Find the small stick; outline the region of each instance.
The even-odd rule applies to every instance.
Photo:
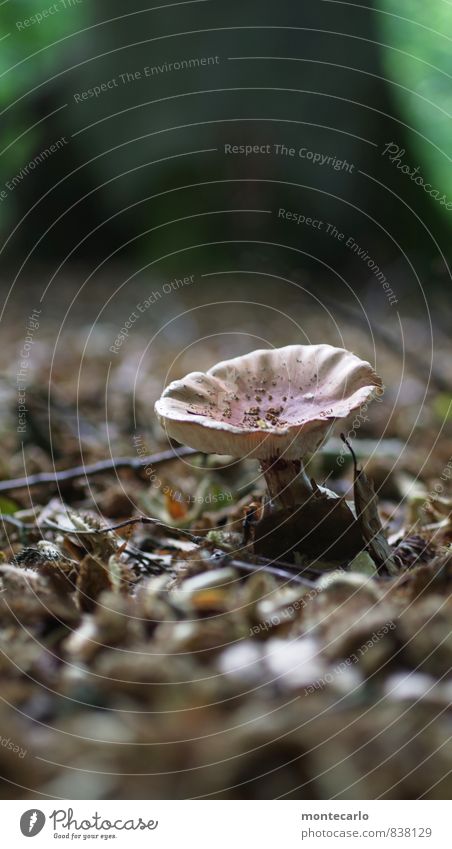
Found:
[[[292,574],[299,575],[310,572],[317,576],[322,576],[326,574],[326,570],[315,568],[315,566],[309,565],[298,567],[294,562],[293,564],[279,559],[275,560],[255,555],[258,561],[266,565],[273,565],[279,567],[281,567]]]
[[[49,520],[44,520],[42,527],[76,536],[96,535],[103,534],[115,531],[131,525],[142,524],[151,524],[166,531],[170,531],[175,536],[182,536],[199,545],[207,540],[203,537],[195,536],[188,531],[171,526],[151,517],[141,517],[133,517],[115,524],[96,529],[85,529],[70,528],[62,526]]]
[[[355,470],[355,473],[359,472],[358,471],[358,463],[356,455],[354,450],[350,442],[346,437],[344,433],[340,433],[340,437],[342,441],[346,446],[347,447],[351,454]]]
[[[66,482],[81,477],[91,477],[122,468],[140,469],[148,466],[157,465],[175,459],[190,456],[199,452],[194,449],[184,446],[163,451],[144,457],[129,457],[115,458],[90,464],[59,471],[38,473],[21,478],[0,481],[0,492],[6,492],[19,489],[30,489],[45,484],[52,484]]]
[[[210,559],[211,562],[226,563],[232,567],[253,573],[262,572],[266,572],[286,581],[290,581],[313,587],[315,586],[314,582],[302,577],[300,573],[289,569],[280,567],[279,561],[272,561],[265,558],[257,558],[262,562],[254,563],[246,562],[235,558],[228,552],[215,548]]]
[[[34,524],[27,524],[12,515],[8,514],[0,514],[0,520],[1,522],[10,524],[21,530],[31,530],[36,529],[37,526]]]
[[[266,572],[284,580],[301,584],[307,586],[312,587],[316,586],[314,582],[301,576],[299,573],[287,571],[276,566],[260,563],[254,564],[232,559],[233,560],[229,560],[229,565],[236,568],[253,573],[262,572]]]

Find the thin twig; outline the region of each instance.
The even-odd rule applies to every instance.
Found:
[[[299,572],[293,571],[290,569],[281,568],[278,561],[271,561],[264,558],[257,558],[262,562],[255,563],[243,561],[235,558],[229,553],[220,549],[215,549],[211,554],[210,562],[219,563],[224,563],[235,568],[252,573],[266,572],[286,581],[294,582],[311,587],[316,586],[313,582],[301,576]]]
[[[1,522],[10,524],[21,530],[31,530],[36,529],[36,524],[27,524],[12,515],[6,514],[0,514],[0,520]]]
[[[154,576],[163,574],[166,570],[163,561],[164,555],[155,555],[148,552],[143,552],[135,546],[128,543],[124,549],[124,554],[138,562],[143,572],[146,567],[146,572],[154,575]]]
[[[265,565],[273,565],[277,567],[280,567],[293,574],[313,573],[314,575],[323,576],[327,570],[315,568],[315,566],[308,565],[304,566],[298,566],[294,563],[290,563],[278,559],[276,560],[256,555],[257,560]]]
[[[230,564],[249,571],[264,570],[284,579],[297,580],[315,586],[312,582],[307,579],[302,578],[301,573],[305,571],[320,575],[324,575],[324,570],[319,570],[309,566],[299,568],[294,564],[287,563],[283,561],[256,556],[257,563],[249,563],[235,559],[225,550],[214,548],[213,557],[228,559]],[[152,524],[156,526],[188,538],[197,545],[213,546],[214,544],[205,537],[198,537],[183,529],[176,529],[150,517],[135,517],[115,525],[92,531],[81,531],[80,534],[100,533],[114,531],[133,524]],[[69,530],[60,527],[60,530],[69,532]]]
[[[227,562],[232,567],[253,573],[262,572],[266,572],[286,581],[298,583],[306,586],[313,587],[315,586],[314,582],[301,576],[300,573],[288,571],[277,566],[263,563],[259,563],[255,564],[233,559],[229,559]]]
[[[66,528],[47,520],[44,524],[47,528],[75,535],[92,535],[112,532],[128,526],[139,524],[151,524],[187,538],[197,545],[203,544],[209,546],[214,545],[204,537],[198,537],[183,529],[176,529],[156,519],[149,517],[134,517],[116,524],[107,526],[99,529],[81,530],[74,528]],[[265,571],[281,579],[292,581],[309,586],[314,586],[313,582],[301,576],[299,571],[290,571],[286,568],[282,568],[277,561],[270,562],[265,558],[259,558],[262,562],[254,564],[235,559],[228,552],[215,548],[211,556],[211,560],[225,560],[233,567],[250,572]],[[282,564],[286,566],[292,564]]]
[[[274,565],[259,563],[257,564],[249,563],[231,558],[230,554],[220,549],[215,549],[212,553],[209,559],[211,563],[219,564],[226,563],[230,566],[239,570],[251,573],[264,572],[271,574],[280,579],[285,581],[294,582],[305,586],[314,587],[315,583],[303,577],[298,573],[285,570]],[[156,559],[156,555],[151,556],[147,553],[133,547],[127,546],[126,553],[130,556],[136,559],[146,561],[153,567],[155,571],[159,570],[161,574],[167,570],[164,566],[160,565]]]
[[[352,457],[355,470],[355,473],[358,473],[358,467],[357,458],[354,450],[350,442],[346,437],[344,433],[340,433],[340,437],[342,441],[346,446],[350,452]]]
[[[39,473],[20,478],[0,481],[0,493],[20,489],[30,489],[41,485],[61,483],[82,477],[92,477],[110,471],[115,471],[122,468],[140,469],[150,466],[157,465],[175,459],[190,456],[199,452],[194,449],[182,445],[177,450],[173,448],[147,456],[114,458],[90,464],[59,471]]]
[[[151,517],[140,516],[124,520],[116,524],[94,529],[81,529],[66,527],[47,519],[42,523],[41,527],[77,536],[98,535],[116,531],[125,527],[138,524],[146,525],[151,524],[166,531],[170,531],[175,536],[182,536],[188,538],[192,542],[198,545],[206,541],[204,537],[195,536],[186,530],[174,527]]]

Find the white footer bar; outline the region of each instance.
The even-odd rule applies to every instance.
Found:
[[[186,846],[207,849],[241,849],[264,846],[268,849],[285,849],[289,847],[355,847],[359,849],[381,846],[402,848],[407,846],[441,849],[450,845],[450,818],[447,814],[451,804],[446,801],[355,801],[338,802],[318,801],[172,801],[168,800],[146,801],[85,801],[14,800],[0,802],[3,845],[9,847],[31,845],[35,848],[71,844],[123,847],[144,846],[165,849],[182,849]]]

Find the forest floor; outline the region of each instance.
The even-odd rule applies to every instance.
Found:
[[[447,385],[448,345],[440,333],[435,339],[435,370],[429,378],[429,356],[419,361],[425,331],[412,320],[413,350],[408,349],[402,371],[397,343],[382,335],[376,342],[385,390],[381,403],[372,405],[367,420],[345,423],[343,428],[377,493],[380,519],[397,568],[380,568],[367,542],[350,558],[330,548],[319,554],[284,549],[284,556],[256,554],[247,534],[246,516],[261,509],[267,495],[256,463],[195,454],[161,458],[170,446],[153,413],[153,405],[169,379],[254,348],[252,323],[237,349],[231,335],[202,338],[173,361],[173,355],[193,334],[193,316],[186,311],[184,324],[150,344],[160,322],[141,324],[112,352],[120,323],[109,320],[90,325],[81,309],[67,325],[59,315],[34,313],[34,305],[20,308],[3,333],[0,427],[0,482],[27,475],[27,485],[0,485],[0,721],[0,783],[3,797],[114,798],[450,798],[452,787],[451,715],[452,619],[452,433]],[[337,433],[312,460],[310,475],[348,500],[353,500],[353,461]],[[365,359],[373,359],[373,349],[363,327],[348,323],[343,343]],[[33,482],[33,475],[106,461],[110,467],[44,483]],[[328,326],[317,319],[309,329],[313,342],[332,341]],[[286,330],[275,317],[272,336],[285,344],[301,340]],[[221,319],[227,328],[235,307],[225,305]],[[177,294],[185,311],[190,308],[189,292]],[[133,517],[152,517],[152,523],[125,523]],[[29,339],[27,366],[21,366],[25,339]],[[118,456],[132,459],[120,468],[111,467]]]

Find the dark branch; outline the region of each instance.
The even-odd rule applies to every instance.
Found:
[[[228,561],[229,565],[237,569],[253,573],[262,572],[266,572],[275,576],[283,580],[292,582],[311,587],[315,586],[314,582],[301,576],[299,573],[284,569],[281,568],[276,565],[270,565],[267,563],[258,563],[254,564],[232,559]],[[277,564],[278,560],[273,563]]]
[[[352,457],[355,470],[356,474],[358,471],[358,467],[357,458],[354,450],[350,442],[345,436],[342,432],[340,435],[340,437],[342,441],[346,446],[350,452]]]
[[[32,530],[36,528],[36,524],[27,524],[12,515],[6,514],[0,514],[0,521],[7,524],[10,524],[22,531],[27,530]]]
[[[175,537],[182,536],[199,545],[206,542],[205,538],[193,535],[189,531],[172,526],[151,517],[140,516],[128,519],[112,525],[106,525],[100,528],[92,529],[78,529],[75,527],[65,527],[49,520],[45,520],[40,526],[48,529],[77,536],[99,535],[116,531],[125,527],[140,524],[144,525],[151,524],[158,528],[171,532]]]
[[[156,465],[181,457],[186,457],[198,453],[194,449],[187,447],[180,447],[163,451],[144,457],[129,457],[115,458],[86,465],[82,465],[69,469],[52,472],[44,472],[31,475],[22,478],[0,481],[0,492],[6,492],[19,489],[28,489],[47,484],[56,484],[84,477],[91,477],[124,468],[128,468],[137,470]]]

